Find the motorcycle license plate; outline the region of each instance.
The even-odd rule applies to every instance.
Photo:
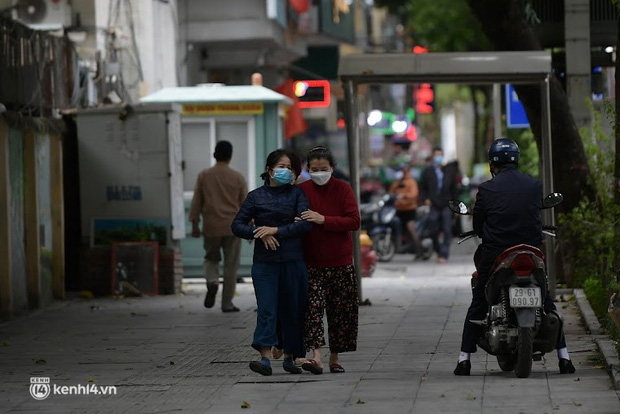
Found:
[[[542,307],[542,303],[541,290],[539,287],[509,287],[509,294],[510,304],[512,308],[534,307]]]

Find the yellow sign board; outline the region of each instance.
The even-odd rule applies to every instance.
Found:
[[[198,104],[184,104],[182,108],[182,115],[192,115],[196,116],[215,115],[237,115],[258,114],[262,114],[264,111],[264,107],[263,103],[222,103],[212,104],[210,103],[206,104],[200,103]]]

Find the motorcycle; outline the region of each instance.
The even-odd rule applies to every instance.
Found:
[[[496,356],[501,371],[514,371],[517,377],[526,378],[530,375],[533,360],[539,361],[545,353],[553,351],[562,333],[563,320],[556,311],[545,312],[543,307],[548,287],[548,283],[543,253],[535,247],[523,243],[507,249],[496,259],[485,287],[485,296],[489,306],[485,320],[470,320],[483,328],[483,334],[478,342],[478,346],[490,354]],[[543,210],[559,205],[563,198],[560,193],[551,193],[543,199]],[[449,205],[451,210],[458,214],[472,214],[466,204],[461,201],[451,201]],[[475,236],[473,230],[460,234],[459,244]],[[543,233],[549,236],[555,237],[555,228],[551,226],[543,226]],[[477,284],[479,275],[475,271],[472,275],[472,290]],[[474,261],[478,260],[475,254]]]
[[[373,203],[362,204],[360,207],[361,223],[362,230],[366,230],[371,239],[378,261],[383,262],[387,262],[391,261],[396,253],[402,254],[413,253],[414,246],[412,238],[402,222],[396,215],[396,209],[393,204],[397,197],[392,194],[385,194],[381,199]],[[432,254],[432,240],[424,238],[420,240],[421,248],[421,258],[427,260]],[[417,225],[419,229],[417,234],[422,234],[419,230],[424,230],[427,226],[426,213]]]

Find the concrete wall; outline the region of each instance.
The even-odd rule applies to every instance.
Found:
[[[163,88],[177,85],[176,49],[177,27],[177,0],[171,0],[167,2],[134,0],[122,0],[118,3],[113,0],[81,0],[72,2],[72,11],[74,16],[78,15],[86,34],[84,41],[75,44],[81,59],[88,62],[93,77],[96,69],[96,56],[99,51],[102,60],[111,59],[107,47],[110,39],[109,31],[114,30],[117,36],[116,51],[118,53],[125,84],[134,103],[141,97]],[[135,33],[135,46],[131,27],[132,25]]]

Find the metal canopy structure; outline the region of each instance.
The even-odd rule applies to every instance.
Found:
[[[517,52],[479,52],[410,54],[406,53],[345,55],[340,57],[339,68],[339,76],[342,80],[345,94],[345,115],[351,183],[359,203],[359,165],[360,155],[359,106],[357,88],[360,84],[411,83],[450,83],[473,84],[516,83],[539,85],[541,90],[541,109],[542,166],[541,171],[544,194],[553,191],[549,78],[551,74],[551,53],[547,51],[519,51]],[[554,240],[550,239],[546,244],[547,265],[549,273],[551,294],[555,295],[555,249]],[[358,276],[358,283],[360,302],[362,298],[361,281],[361,254],[359,236],[356,231],[354,239],[354,262]],[[543,210],[544,224],[554,225],[554,219],[550,210]]]

